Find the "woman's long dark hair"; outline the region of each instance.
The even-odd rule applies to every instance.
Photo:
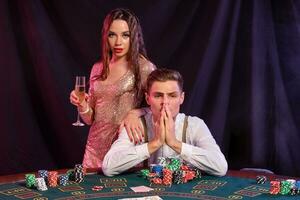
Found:
[[[148,60],[143,38],[142,31],[138,18],[130,11],[122,8],[118,8],[111,11],[106,17],[103,23],[102,34],[102,57],[103,69],[99,76],[100,80],[105,80],[109,73],[109,64],[112,57],[112,52],[110,48],[108,43],[108,39],[109,29],[113,21],[118,19],[126,21],[128,25],[130,34],[130,47],[127,56],[128,62],[131,67],[135,77],[135,87],[138,100],[142,95],[142,91],[139,60],[142,56]]]

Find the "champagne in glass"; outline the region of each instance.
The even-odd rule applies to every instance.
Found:
[[[75,93],[77,97],[78,97],[80,102],[82,102],[84,100],[85,96],[85,85],[86,87],[85,80],[85,76],[76,76],[75,89]],[[84,125],[80,120],[80,116],[78,111],[77,114],[77,121],[72,124],[74,126],[84,126]]]
[[[80,103],[81,102],[84,100],[85,94],[85,85],[76,85],[75,88],[75,93],[79,99]]]

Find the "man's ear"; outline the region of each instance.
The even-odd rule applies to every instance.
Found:
[[[147,92],[145,92],[145,99],[148,105],[150,106],[149,100],[149,96]]]
[[[185,94],[186,93],[182,92],[180,98],[180,105],[184,102]]]

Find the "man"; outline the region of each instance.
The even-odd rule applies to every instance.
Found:
[[[197,117],[191,117],[179,112],[180,106],[184,102],[183,81],[181,75],[176,71],[168,69],[157,69],[150,74],[147,80],[146,100],[151,110],[144,116],[146,123],[145,137],[141,143],[136,145],[130,141],[125,129],[122,130],[118,138],[114,143],[105,157],[102,165],[102,169],[105,175],[110,176],[119,174],[133,167],[149,158],[149,163],[157,163],[157,157],[174,157],[178,156],[187,162],[207,173],[212,175],[221,176],[225,175],[227,171],[227,162],[219,147],[212,136],[204,121]]]

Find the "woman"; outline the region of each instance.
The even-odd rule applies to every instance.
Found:
[[[71,92],[70,99],[71,103],[77,106],[80,114],[85,123],[91,124],[83,161],[83,166],[87,168],[100,168],[104,157],[106,153],[118,135],[118,129],[128,112],[139,106],[143,98],[144,90],[143,90],[148,74],[156,68],[147,58],[141,28],[138,20],[136,16],[128,10],[119,8],[110,12],[106,17],[103,24],[102,33],[102,61],[95,63],[91,71],[89,94],[86,99],[80,102],[74,91]],[[136,111],[135,109],[135,114],[142,115],[142,110]]]

